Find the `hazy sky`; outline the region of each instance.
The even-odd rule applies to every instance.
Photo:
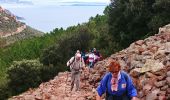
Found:
[[[110,1],[111,0],[22,0],[24,1],[31,1],[36,4],[37,3],[44,3],[42,4],[47,3],[61,2],[76,2],[74,1],[79,2],[98,2],[109,3]],[[21,0],[19,0],[21,1],[23,1]]]
[[[39,2],[50,2],[48,1],[57,2],[71,2],[75,1],[82,2],[110,2],[110,0],[47,0],[49,1],[45,0],[19,0],[22,1],[26,1]]]

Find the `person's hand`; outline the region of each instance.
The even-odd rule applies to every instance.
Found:
[[[136,97],[132,97],[132,99],[130,100],[140,100]]]
[[[83,71],[82,69],[79,70],[81,74]]]
[[[101,100],[101,98],[96,91],[96,100]]]
[[[85,70],[85,67],[83,65],[82,70]]]

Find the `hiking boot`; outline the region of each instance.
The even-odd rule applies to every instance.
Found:
[[[79,91],[81,90],[77,88],[75,91]]]

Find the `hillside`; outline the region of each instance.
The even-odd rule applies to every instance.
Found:
[[[70,74],[69,72],[59,73],[54,79],[49,81],[50,82],[42,83],[38,88],[34,89],[30,89],[26,92],[17,96],[10,98],[10,100],[38,100],[42,99],[55,100],[95,100],[95,89],[97,86],[102,77],[107,71],[105,66],[109,61],[109,59],[119,59],[119,61],[123,69],[129,73],[131,75],[135,85],[138,91],[138,98],[140,98],[140,100],[169,100],[170,98],[170,25],[167,25],[162,28],[159,29],[159,33],[153,36],[151,36],[143,40],[140,40],[133,43],[127,48],[123,50],[112,55],[106,59],[95,64],[94,69],[90,75],[87,71],[86,73],[86,71],[82,73],[81,80],[81,90],[77,92],[70,92]]]
[[[38,36],[42,35],[42,32],[36,30],[29,27],[24,23],[21,22],[16,19],[16,16],[9,11],[5,9],[0,6],[0,39],[4,39],[3,40],[3,43],[2,40],[0,42],[1,46],[3,45],[7,45],[16,41],[27,38],[34,36]]]

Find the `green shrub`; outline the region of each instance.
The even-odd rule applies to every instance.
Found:
[[[3,86],[1,83],[0,88],[0,100],[6,100],[10,95],[10,91],[7,84],[3,84]]]
[[[23,92],[30,88],[34,88],[38,86],[39,86],[40,83],[47,81],[57,75],[58,72],[61,71],[62,67],[57,67],[52,65],[48,66],[44,66],[38,61],[40,60],[24,60],[20,61],[14,61],[12,65],[7,69],[7,74],[8,74],[7,78],[9,79],[8,86],[7,90],[8,89],[10,89],[9,92],[13,95],[15,95]]]
[[[41,70],[43,69],[43,65],[37,60],[24,60],[20,61],[14,61],[12,65],[8,68],[7,72],[8,76],[7,77],[9,80],[9,84],[8,84],[11,90],[12,90],[12,94],[14,95],[25,91],[29,88],[32,87],[36,87],[42,82],[41,75]]]

